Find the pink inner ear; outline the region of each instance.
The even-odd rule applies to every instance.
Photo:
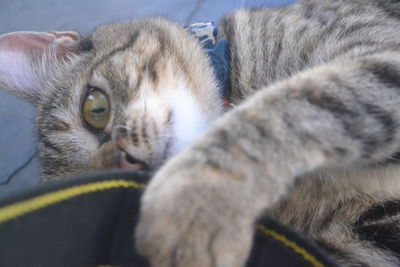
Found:
[[[48,49],[54,49],[55,54],[59,57],[63,58],[69,53],[73,53],[77,43],[79,39],[79,34],[75,32],[46,32],[48,33],[40,32],[16,32],[14,33],[6,34],[0,37],[0,49],[11,51],[24,51],[29,50],[34,53],[42,54]]]
[[[50,74],[48,67],[52,67],[55,64],[63,60],[68,60],[69,55],[78,53],[77,46],[80,37],[79,33],[73,32],[14,32],[0,36],[0,87],[26,99],[34,104],[40,92],[44,81]]]

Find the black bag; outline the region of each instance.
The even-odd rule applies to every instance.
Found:
[[[144,267],[149,266],[146,260],[137,254],[134,250],[133,231],[138,219],[139,201],[144,188],[149,178],[145,175],[124,171],[108,171],[99,173],[84,174],[65,181],[50,183],[4,200],[0,201],[0,267],[7,267]],[[337,266],[316,244],[276,222],[269,220],[264,220],[259,223],[254,239],[254,243],[251,254],[247,264],[248,267],[264,267],[268,266],[279,267],[293,266],[300,267],[326,267]]]

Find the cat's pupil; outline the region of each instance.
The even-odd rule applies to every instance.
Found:
[[[106,109],[104,108],[95,108],[97,109],[93,109],[92,112],[96,114],[103,113],[104,113]]]

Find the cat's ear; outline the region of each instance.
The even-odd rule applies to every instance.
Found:
[[[76,32],[14,32],[9,34],[0,35],[0,89],[5,89],[18,96],[33,103],[35,103],[40,93],[44,81],[49,73],[49,70],[59,62],[69,59],[71,55],[77,53],[80,34]]]

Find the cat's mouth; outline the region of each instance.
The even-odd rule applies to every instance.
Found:
[[[171,149],[173,142],[173,138],[170,136],[165,144],[165,149],[161,152],[159,157],[151,159],[143,160],[136,157],[130,153],[123,149],[115,153],[115,164],[118,168],[129,169],[127,170],[137,171],[154,172],[160,168],[167,160],[175,154]]]
[[[118,156],[117,157],[117,163],[120,168],[127,169],[135,171],[150,171],[150,169],[151,169],[149,165],[143,161],[137,159],[133,157],[128,153],[124,152],[120,152]]]

